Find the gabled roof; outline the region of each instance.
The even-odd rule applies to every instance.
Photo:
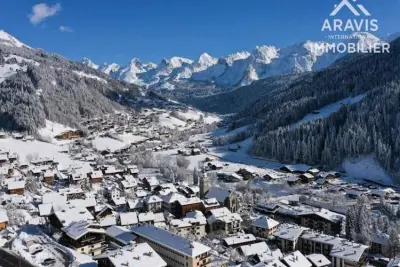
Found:
[[[98,228],[93,226],[93,225],[86,221],[76,221],[71,223],[67,226],[62,228],[61,230],[65,232],[69,237],[75,240],[77,240],[83,236],[88,233],[92,233],[103,234],[105,233],[104,229]]]
[[[262,216],[253,221],[252,226],[263,228],[268,230],[273,228],[279,225],[279,222],[275,221],[275,220],[270,218],[266,216]]]
[[[217,199],[218,202],[223,203],[225,200],[227,198],[233,193],[228,189],[214,186],[209,189],[205,197],[206,198],[213,198]]]

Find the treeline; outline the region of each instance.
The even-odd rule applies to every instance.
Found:
[[[104,74],[77,62],[70,61],[60,56],[33,49],[8,47],[0,45],[0,64],[17,64],[24,67],[26,71],[20,70],[14,75],[10,76],[0,84],[0,129],[34,132],[39,128],[45,126],[45,119],[74,127],[80,127],[79,118],[84,117],[89,118],[103,115],[122,108],[123,105],[131,105],[135,98],[141,94],[140,90],[137,86],[110,79]],[[81,71],[87,74],[95,75],[108,82],[100,81],[92,78],[79,76],[73,71]],[[9,55],[17,55],[32,61],[18,62],[14,59],[4,60]]]

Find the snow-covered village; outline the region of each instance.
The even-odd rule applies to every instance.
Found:
[[[361,267],[400,267],[400,64],[399,1],[348,0],[296,1],[291,0],[215,1],[150,0],[146,1],[26,1],[2,0],[0,14],[0,267]]]
[[[223,118],[170,102],[168,109],[147,108],[139,112],[109,114],[103,118],[81,119],[87,130],[77,130],[48,120],[36,136],[2,132],[0,136],[1,182],[1,244],[6,254],[22,258],[22,266],[251,266],[288,267],[363,266],[367,263],[377,266],[396,266],[398,260],[390,260],[400,249],[399,234],[395,223],[400,213],[398,206],[400,195],[396,186],[388,186],[384,172],[368,158],[355,162],[349,162],[343,171],[320,170],[315,167],[301,164],[287,165],[249,156],[247,152],[250,139],[223,146],[214,145],[246,129],[230,131],[223,127]],[[366,172],[372,172],[378,179],[361,179]],[[0,262],[8,265],[6,255]]]

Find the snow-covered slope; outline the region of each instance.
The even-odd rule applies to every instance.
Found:
[[[0,30],[0,44],[15,47],[25,47],[29,48],[30,47],[21,42],[17,39],[6,32],[2,30]]]
[[[205,86],[204,84],[211,85],[217,88],[229,88],[251,84],[254,81],[265,78],[288,73],[302,73],[322,69],[332,64],[344,55],[321,49],[328,46],[328,42],[314,41],[307,41],[281,48],[265,45],[257,47],[251,52],[244,51],[233,53],[221,58],[215,58],[204,52],[196,61],[180,57],[175,57],[168,59],[164,59],[157,65],[153,63],[144,63],[136,58],[132,59],[130,63],[121,68],[115,64],[105,65],[99,68],[105,73],[111,75],[115,78],[123,80],[127,82],[162,90],[169,90],[189,88],[195,88],[196,84]],[[353,33],[354,37],[348,42],[357,42],[365,46],[369,46],[381,41],[380,39],[369,33]],[[86,64],[97,69],[95,64],[89,60],[85,59]]]

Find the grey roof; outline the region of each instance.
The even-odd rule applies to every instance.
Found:
[[[193,242],[180,236],[174,234],[165,230],[152,226],[148,225],[145,225],[132,228],[133,233],[139,236],[145,237],[153,241],[168,247],[173,250],[191,257],[194,257],[210,251],[211,250],[209,247],[197,242]]]

